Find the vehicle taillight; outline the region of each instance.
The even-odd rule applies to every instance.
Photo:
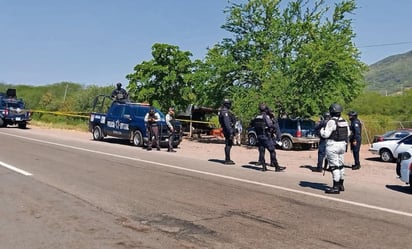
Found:
[[[412,171],[412,161],[409,166],[409,171]]]
[[[5,115],[7,116],[9,113],[8,109],[5,109],[4,114]]]
[[[297,130],[296,133],[296,137],[301,137],[302,135],[302,131],[301,130]]]
[[[383,137],[379,137],[378,139],[379,143],[380,141],[384,141]]]

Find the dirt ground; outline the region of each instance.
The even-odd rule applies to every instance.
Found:
[[[377,186],[384,186],[388,184],[401,185],[403,184],[397,177],[395,170],[396,164],[384,162],[380,161],[379,156],[375,155],[368,151],[370,144],[363,144],[360,153],[361,170],[353,170],[349,167],[354,163],[353,156],[350,150],[345,154],[345,173],[346,177],[350,178],[360,183],[370,183]],[[185,138],[179,147],[178,152],[181,156],[206,160],[211,161],[224,161],[224,142],[223,138],[207,137],[200,139],[195,139]],[[276,150],[278,162],[282,166],[288,167],[285,172],[293,174],[317,174],[322,175],[322,173],[316,173],[311,171],[316,168],[317,160],[317,149],[309,150],[294,150],[288,151],[280,150]],[[236,163],[235,167],[240,167],[257,161],[258,157],[258,152],[257,147],[253,147],[245,145],[232,147],[231,158]],[[326,181],[330,180],[330,173],[326,172],[325,177]],[[266,150],[266,161],[269,162],[269,156]]]
[[[191,138],[185,137],[179,147],[178,153],[188,157],[197,158],[223,160],[224,158],[224,139],[220,137],[205,136],[201,138]],[[317,159],[317,149],[312,149],[308,150],[294,150],[288,151],[280,150],[276,150],[278,160],[281,165],[294,167],[295,166],[307,166],[306,168],[313,169],[308,166],[316,167]],[[236,164],[247,164],[257,160],[258,156],[257,147],[250,146],[243,144],[240,146],[233,145],[231,153],[232,160],[236,162]],[[379,162],[379,158],[375,155],[373,155],[368,150],[370,146],[366,144],[362,145],[360,154],[362,167],[369,167],[377,163],[388,164],[388,163]],[[345,165],[353,165],[353,158],[352,154],[349,150],[345,155]],[[269,154],[266,150],[266,158],[269,163]]]
[[[345,165],[347,165],[346,175],[355,179],[360,178],[364,181],[385,184],[391,183],[396,184],[401,184],[395,173],[395,163],[389,163],[381,162],[378,156],[368,151],[370,144],[363,144],[361,148],[360,159],[362,168],[359,170],[352,170],[348,167],[353,164],[353,157],[350,149],[345,155]],[[178,151],[174,155],[179,156],[217,162],[224,160],[224,139],[220,137],[208,136],[204,136],[201,138],[191,138],[184,136],[183,141],[176,150]],[[287,167],[286,172],[291,173],[310,173],[316,167],[317,159],[317,149],[309,150],[292,150],[290,151],[276,150],[278,160],[280,165]],[[232,146],[231,157],[236,164],[232,167],[239,167],[243,165],[253,164],[258,158],[258,152],[257,147],[253,147],[242,144],[241,146]],[[56,136],[61,136],[63,132],[66,137],[92,140],[92,133],[86,132],[67,130],[51,129]],[[46,128],[31,126],[30,129],[35,129],[40,132],[44,132],[50,135],[48,131],[51,128]],[[266,161],[269,162],[269,155],[266,151]],[[166,151],[166,148],[161,149]],[[312,173],[315,174],[322,174],[320,173]]]

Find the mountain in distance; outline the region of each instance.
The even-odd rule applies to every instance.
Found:
[[[412,51],[410,51],[405,53],[396,55],[392,55],[369,66],[369,70],[365,73],[366,89],[367,91],[371,91],[378,92],[384,95],[391,95],[401,93],[403,90],[412,88]]]

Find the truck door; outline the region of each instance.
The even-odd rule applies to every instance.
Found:
[[[120,128],[120,119],[121,115],[124,111],[124,105],[112,105],[107,114],[106,121],[107,126],[106,127],[106,131],[108,135],[117,137],[121,137]]]
[[[131,137],[130,130],[130,124],[132,121],[132,115],[131,111],[132,107],[130,106],[124,106],[118,120],[118,126],[116,123],[116,129],[119,134],[122,138],[129,138]]]

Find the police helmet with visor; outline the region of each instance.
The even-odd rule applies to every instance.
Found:
[[[343,110],[342,106],[336,103],[332,104],[329,108],[329,111],[330,115],[336,117],[336,116],[340,116],[340,115]]]
[[[222,105],[223,103],[223,106],[227,108],[231,108],[231,104],[232,104],[231,100],[226,98],[225,100],[224,98]]]

